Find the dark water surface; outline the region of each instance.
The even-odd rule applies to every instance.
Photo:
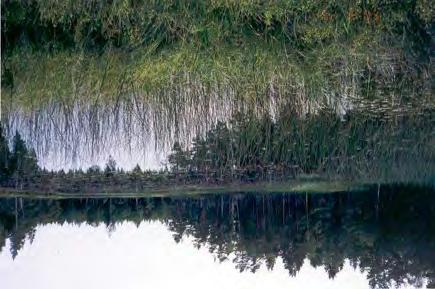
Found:
[[[243,193],[203,194],[181,197],[73,199],[54,200],[50,199],[0,198],[0,272],[1,288],[203,288],[398,288],[435,287],[435,189],[397,185],[392,186],[375,186],[356,192],[332,193]]]

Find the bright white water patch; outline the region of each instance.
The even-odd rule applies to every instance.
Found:
[[[184,238],[178,245],[174,240],[172,234],[163,223],[156,221],[152,222],[143,222],[138,226],[130,222],[119,223],[108,233],[104,224],[96,227],[85,224],[76,225],[68,224],[53,224],[37,226],[33,241],[27,240],[15,259],[10,254],[10,244],[9,240],[0,255],[0,284],[2,289],[78,289],[97,288],[114,289],[151,288],[155,289],[166,288],[214,288],[218,289],[289,288],[370,288],[366,273],[361,273],[360,268],[355,269],[346,261],[343,268],[333,279],[329,279],[328,275],[323,267],[314,268],[307,259],[295,277],[291,277],[279,257],[272,271],[263,266],[255,273],[247,272],[240,273],[230,261],[220,263],[209,252],[205,247],[197,249],[190,238]],[[229,255],[230,260],[235,256]]]

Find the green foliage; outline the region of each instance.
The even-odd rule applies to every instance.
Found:
[[[111,155],[109,158],[107,162],[105,167],[104,172],[106,176],[111,176],[116,172],[117,168],[116,162]]]
[[[142,0],[138,1],[122,0],[111,1],[95,0],[64,1],[50,0],[7,0],[2,2],[2,35],[9,49],[23,41],[35,46],[43,46],[83,47],[96,48],[111,45],[127,47],[135,47],[143,45],[156,45],[160,47],[180,42],[188,42],[207,47],[224,43],[241,43],[250,38],[259,38],[265,41],[276,39],[293,43],[299,46],[309,46],[332,41],[342,41],[371,30],[395,33],[405,37],[414,37],[417,32],[423,33],[432,23],[433,8],[422,0],[410,0],[393,3],[382,1],[345,1],[341,0],[327,1],[300,0],[296,1],[260,1],[256,0],[238,1],[200,1],[187,0],[168,1]],[[409,19],[415,21],[410,24]]]
[[[49,0],[4,0],[2,6],[2,88],[9,88],[14,100],[30,106],[48,99],[67,101],[79,99],[115,100],[122,96],[137,94],[154,100],[172,97],[167,94],[192,90],[198,95],[214,93],[224,96],[226,89],[251,104],[261,104],[266,96],[273,92],[284,98],[294,95],[302,95],[308,99],[321,99],[330,95],[343,95],[352,92],[354,97],[377,98],[398,94],[391,89],[416,88],[414,92],[418,98],[420,86],[428,86],[429,58],[432,45],[433,15],[432,5],[426,5],[427,0],[410,0],[393,3],[382,1],[313,1],[309,0],[279,1],[183,1],[136,1],[120,0],[107,2],[102,0],[59,1]]]
[[[183,151],[179,143],[180,142],[175,142],[172,149],[172,152],[168,158],[168,162],[172,167],[175,172],[182,172],[187,170],[188,166],[188,162],[190,158],[190,157],[187,153]]]
[[[0,126],[0,183],[2,183],[8,179],[11,173],[9,166],[10,154],[11,154],[9,148],[7,141],[5,138],[3,134],[3,129],[1,125]]]
[[[433,106],[431,49],[433,45],[433,7],[425,0],[409,0],[396,3],[385,1],[315,1],[311,0],[281,1],[262,1],[254,0],[236,1],[150,0],[134,1],[124,0],[108,1],[4,0],[2,4],[2,87],[2,109],[32,109],[55,102],[61,103],[68,112],[77,102],[96,106],[107,101],[117,104],[126,99],[145,102],[158,113],[153,122],[163,124],[156,131],[167,129],[174,123],[176,127],[174,135],[178,139],[181,112],[198,110],[198,114],[206,114],[211,108],[198,106],[211,103],[210,98],[228,103],[231,112],[243,112],[229,123],[219,123],[203,137],[198,136],[191,149],[185,150],[178,143],[168,161],[174,172],[200,173],[217,180],[245,177],[249,179],[265,178],[269,171],[288,173],[327,171],[347,172],[351,161],[360,165],[357,170],[367,171],[374,152],[391,160],[399,152],[391,147],[390,153],[382,154],[383,140],[378,138],[378,131],[395,122],[363,118],[354,122],[355,114],[344,122],[324,107],[336,109],[339,102],[375,107],[380,115],[385,103]],[[101,169],[92,168],[88,174],[100,175]],[[277,112],[276,119],[272,119],[270,109]],[[13,165],[19,165],[18,153]],[[163,173],[156,178],[165,178]]]
[[[286,181],[306,174],[315,175],[327,179],[337,179],[373,183],[392,183],[397,182],[433,184],[435,179],[434,122],[433,110],[425,110],[401,114],[385,112],[381,113],[355,109],[342,116],[328,109],[302,115],[289,106],[272,117],[267,113],[260,116],[251,113],[237,114],[228,122],[219,122],[203,135],[198,135],[190,146],[176,142],[167,160],[171,170],[144,171],[138,166],[130,172],[125,172],[116,167],[116,161],[110,156],[104,169],[93,165],[85,172],[78,170],[66,172],[48,172],[39,170],[34,152],[26,147],[19,134],[14,137],[12,153],[10,152],[5,139],[2,138],[1,152],[3,157],[1,161],[3,185],[15,187],[22,185],[26,188],[41,191],[69,192],[74,193],[93,191],[145,190],[175,186],[200,184],[206,186],[215,184],[275,181]]]
[[[249,115],[238,115],[227,124],[220,122],[202,138],[198,137],[193,144],[192,149],[182,150],[178,143],[169,159],[173,170],[182,172],[187,170],[212,179],[243,180],[257,180],[286,178],[303,173],[325,175],[377,182],[391,180],[410,180],[416,177],[414,169],[408,167],[410,159],[418,162],[423,180],[435,177],[430,172],[427,176],[424,172],[433,171],[435,165],[432,129],[434,125],[433,110],[421,113],[425,116],[415,115],[394,116],[392,120],[386,115],[368,115],[367,113],[354,111],[349,113],[342,118],[333,111],[323,110],[316,114],[309,114],[302,117],[289,110],[284,110],[273,121],[268,115],[258,118]],[[419,132],[411,128],[420,127]],[[415,143],[410,147],[409,142]]]
[[[0,127],[0,185],[10,185],[12,184],[16,187],[24,185],[22,184],[27,184],[32,181],[34,176],[39,170],[37,163],[36,152],[32,149],[28,149],[20,134],[17,131],[12,142],[12,151],[9,150],[8,142],[2,134],[2,130]]]

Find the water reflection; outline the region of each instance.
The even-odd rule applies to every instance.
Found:
[[[8,252],[0,253],[0,277],[4,288],[12,289],[91,288],[163,288],[211,288],[215,289],[270,288],[348,288],[351,281],[352,288],[369,288],[365,274],[354,268],[346,261],[342,271],[333,279],[329,279],[328,275],[323,267],[314,268],[306,258],[296,277],[290,278],[279,257],[272,271],[263,266],[255,273],[247,272],[239,273],[230,262],[216,262],[209,253],[207,247],[195,248],[191,238],[185,237],[178,245],[173,241],[170,231],[159,221],[152,222],[142,222],[137,226],[131,222],[124,222],[117,225],[117,229],[109,235],[102,224],[96,227],[85,224],[78,225],[68,224],[49,224],[38,226],[34,242],[27,241],[19,255],[13,262]]]
[[[160,222],[171,231],[173,240],[184,250],[184,239],[198,248],[204,248],[219,261],[226,261],[242,272],[264,272],[265,269],[284,268],[290,276],[298,278],[308,261],[314,268],[323,268],[332,280],[353,268],[357,268],[363,272],[369,285],[374,288],[389,288],[396,285],[422,286],[427,282],[433,286],[435,279],[435,193],[433,189],[404,186],[376,186],[365,191],[327,194],[259,194],[249,193],[202,195],[186,197],[134,198],[126,199],[94,199],[38,200],[18,198],[0,199],[1,246],[10,250],[11,256],[17,260],[32,248],[31,242],[47,224],[77,225],[84,230],[92,232],[100,230],[103,223],[112,236],[125,229],[127,220],[141,228],[145,221]],[[89,234],[75,234],[84,237],[80,244],[88,242]],[[129,230],[124,237],[129,238],[136,230]],[[61,248],[63,244],[50,244]],[[112,255],[111,249],[107,249],[107,254]],[[121,258],[129,258],[129,252]],[[150,238],[157,241],[151,233]]]

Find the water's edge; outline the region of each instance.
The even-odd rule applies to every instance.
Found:
[[[87,191],[76,193],[68,193],[53,191],[31,191],[9,188],[0,188],[0,197],[48,198],[60,198],[60,199],[89,197],[93,198],[104,197],[129,198],[148,197],[175,196],[218,193],[227,192],[235,193],[246,192],[271,193],[328,193],[350,191],[360,190],[374,184],[356,183],[341,181],[311,180],[294,180],[283,182],[265,182],[243,183],[233,183],[222,185],[189,185],[175,186],[155,188],[137,191],[106,191],[102,190],[94,191]]]

